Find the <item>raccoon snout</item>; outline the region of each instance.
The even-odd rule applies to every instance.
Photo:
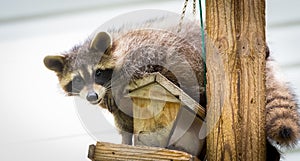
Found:
[[[94,102],[98,100],[98,94],[96,92],[92,91],[93,92],[88,92],[87,97],[86,95],[86,99],[90,102]]]

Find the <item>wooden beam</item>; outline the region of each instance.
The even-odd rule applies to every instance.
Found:
[[[265,37],[265,0],[210,0],[206,2],[207,54],[207,78],[208,82],[207,87],[208,108],[207,115],[207,131],[208,135],[207,142],[207,153],[208,161],[265,161],[266,157],[265,114],[265,52],[266,48]]]
[[[120,144],[116,144],[101,142],[97,142],[96,147],[95,145],[91,145],[90,144],[88,157],[93,161],[201,161],[187,153],[179,151],[160,148],[155,147],[139,146],[133,146]]]

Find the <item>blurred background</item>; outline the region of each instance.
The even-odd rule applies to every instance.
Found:
[[[14,161],[18,160],[31,161],[64,161],[68,160],[79,161],[87,160],[88,145],[96,143],[96,139],[87,131],[80,118],[73,98],[65,97],[63,93],[59,88],[57,79],[54,73],[45,68],[42,61],[46,55],[60,53],[71,48],[75,44],[80,43],[103,23],[118,15],[136,10],[147,9],[162,9],[180,14],[185,0],[112,0],[108,1],[100,0],[14,0],[7,1],[0,0],[0,64],[1,80],[0,87],[1,91],[0,114],[0,161]],[[300,50],[300,13],[299,9],[300,1],[294,0],[285,1],[273,0],[267,2],[267,40],[273,57],[277,62],[279,66],[278,70],[282,71],[281,78],[289,82],[300,97],[300,54],[297,54]],[[109,120],[102,117],[101,123],[101,141],[120,143],[120,137]],[[300,159],[300,150],[288,150],[283,160],[296,161]],[[91,109],[100,114],[108,115],[95,107]],[[191,14],[191,2],[188,8]]]

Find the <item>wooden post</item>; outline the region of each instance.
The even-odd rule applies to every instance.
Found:
[[[266,161],[265,112],[265,53],[266,49],[265,38],[265,0],[210,0],[206,1],[207,53],[207,96],[208,100],[207,123],[207,131],[208,135],[207,142],[207,153],[208,161]]]

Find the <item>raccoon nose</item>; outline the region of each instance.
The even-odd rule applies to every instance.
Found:
[[[98,100],[98,96],[96,92],[88,92],[87,97],[86,95],[86,99],[90,102],[97,101]]]

